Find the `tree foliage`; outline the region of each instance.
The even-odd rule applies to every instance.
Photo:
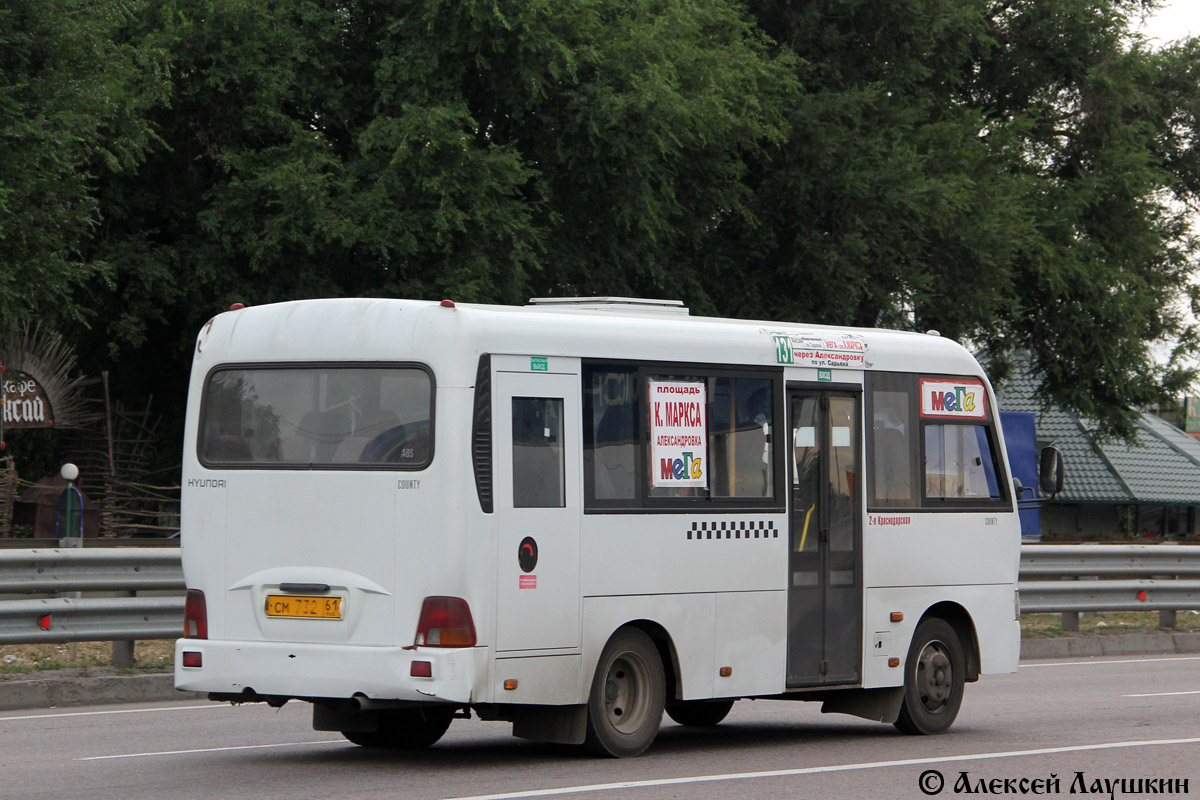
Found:
[[[729,286],[741,287],[726,313],[932,329],[987,350],[998,375],[1012,352],[1031,350],[1045,398],[1094,419],[1102,434],[1128,435],[1135,410],[1183,389],[1195,374],[1178,360],[1161,366],[1154,350],[1180,341],[1179,357],[1194,354],[1194,341],[1178,299],[1187,297],[1197,249],[1187,230],[1186,205],[1197,200],[1197,43],[1189,40],[1153,53],[1131,33],[1134,17],[1153,4],[1130,0],[1051,1],[1039,0],[913,0],[884,4],[860,0],[799,2],[753,2],[761,29],[801,57],[796,70],[802,87],[786,145],[752,167],[754,224],[725,225],[695,258],[711,296],[728,298]]]
[[[94,357],[121,361],[137,386],[164,382],[180,398],[192,337],[207,317],[234,301],[257,303],[314,296],[379,295],[521,303],[533,293],[663,291],[667,273],[688,275],[677,242],[695,240],[718,214],[737,213],[748,193],[740,181],[744,156],[782,138],[782,99],[793,80],[747,16],[726,0],[528,0],[524,2],[261,2],[257,0],[162,1],[143,19],[140,42],[171,54],[171,100],[151,115],[163,143],[134,174],[113,175],[99,189],[106,222],[91,244],[90,257],[113,265],[111,282],[86,286],[107,324]]]
[[[0,15],[0,315],[51,315],[80,345],[82,362],[116,370],[115,388],[128,402],[155,392],[178,426],[194,331],[227,304],[347,294],[512,302],[544,294],[622,294],[681,297],[700,313],[937,330],[988,351],[998,372],[1010,352],[1032,350],[1046,397],[1093,418],[1104,433],[1127,433],[1133,409],[1184,387],[1192,376],[1175,363],[1159,367],[1152,348],[1178,340],[1182,358],[1196,347],[1174,300],[1186,294],[1196,257],[1181,203],[1196,202],[1200,181],[1197,147],[1200,46],[1192,40],[1153,52],[1130,34],[1132,20],[1154,0],[525,0],[140,0],[24,0]]]
[[[159,54],[118,36],[124,21],[137,11],[137,5],[101,0],[16,0],[0,7],[0,315],[9,325],[37,316],[87,318],[87,309],[76,304],[71,294],[89,279],[104,279],[106,264],[86,257],[85,249],[103,214],[94,189],[102,175],[134,169],[155,141],[145,112],[165,96]]]

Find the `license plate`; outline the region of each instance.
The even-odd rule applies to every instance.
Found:
[[[283,595],[267,595],[265,610],[267,617],[315,618],[322,619],[340,619],[342,615],[342,597]]]

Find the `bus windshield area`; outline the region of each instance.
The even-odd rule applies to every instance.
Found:
[[[419,469],[428,465],[432,455],[433,380],[427,370],[417,367],[316,366],[238,367],[214,369],[207,380],[201,413],[198,452],[202,464],[236,467],[325,466]]]

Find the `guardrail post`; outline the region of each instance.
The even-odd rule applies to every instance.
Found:
[[[129,669],[134,667],[134,652],[135,642],[131,641],[112,641],[112,666],[124,669]]]
[[[113,667],[124,669],[133,669],[135,661],[134,655],[135,642],[131,640],[127,641],[119,640],[115,640],[111,642],[112,654],[111,662]],[[117,592],[118,596],[135,597],[136,591]]]
[[[1176,609],[1160,609],[1158,627],[1161,628],[1175,629],[1177,624]],[[1167,575],[1152,575],[1151,579],[1157,581],[1169,581],[1178,579],[1179,575]]]
[[[1061,614],[1062,630],[1065,632],[1077,632],[1079,629],[1079,611],[1068,611]],[[1070,581],[1074,581],[1078,579],[1073,576],[1066,576],[1063,580]]]

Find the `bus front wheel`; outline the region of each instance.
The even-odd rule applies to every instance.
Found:
[[[613,635],[603,650],[593,680],[587,708],[587,729],[584,748],[596,755],[615,757],[632,757],[642,754],[653,741],[661,724],[665,700],[665,679],[662,661],[654,644],[647,634],[635,628],[623,628]]]
[[[369,732],[355,731],[342,731],[343,736],[353,743],[361,746],[397,749],[424,749],[436,743],[445,733],[453,718],[453,709],[410,709],[385,713],[380,719],[378,730]]]
[[[912,640],[905,665],[903,702],[895,726],[904,733],[922,735],[942,733],[949,728],[957,716],[964,695],[965,659],[959,638],[950,624],[939,618],[927,618],[918,625]]]

